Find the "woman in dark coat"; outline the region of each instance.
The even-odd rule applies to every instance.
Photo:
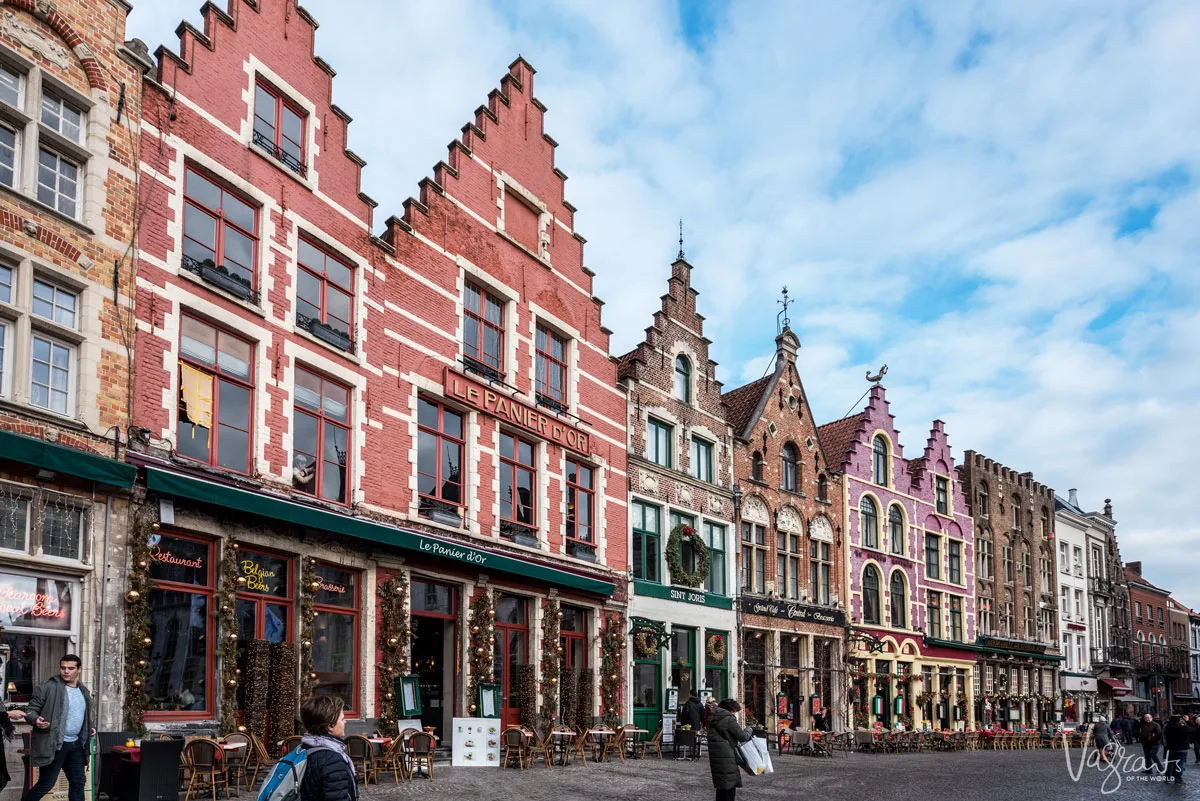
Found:
[[[737,788],[741,786],[741,771],[739,767],[736,750],[740,744],[751,740],[751,735],[739,726],[735,715],[742,707],[735,699],[723,699],[720,704],[710,709],[708,724],[708,745],[713,786],[716,790],[716,801],[734,801]]]
[[[346,750],[344,704],[342,699],[334,696],[316,696],[307,700],[301,707],[301,720],[308,734],[302,738],[301,747],[307,751],[306,768],[300,788],[300,801],[357,801],[357,790],[354,766]]]

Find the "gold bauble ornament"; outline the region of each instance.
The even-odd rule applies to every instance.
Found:
[[[548,682],[552,685],[553,685],[557,683],[557,679],[554,677],[549,677]]]
[[[137,567],[142,570],[146,570],[149,565],[145,560],[141,560],[137,563]]]
[[[231,678],[226,682],[228,687],[232,688],[236,687],[237,683],[236,679]]]
[[[474,634],[478,634],[480,631],[480,627],[477,625],[472,625],[471,628],[471,632]]]
[[[240,733],[245,733],[247,730],[246,726],[242,725],[238,725],[236,730]]]
[[[398,638],[394,637],[390,637],[387,641],[387,643],[390,647],[394,648],[398,646],[399,642]]]
[[[314,581],[310,583],[310,588],[314,593],[318,592],[321,588],[321,581]]]
[[[314,671],[314,673],[310,673],[310,679],[315,680],[319,677],[318,676]]]
[[[238,576],[236,580],[237,586],[241,587],[245,587],[247,584],[247,579],[242,576]]]
[[[238,638],[238,634],[235,632],[230,631],[232,632],[227,633],[230,640],[235,640]]]
[[[235,674],[237,675],[241,675],[242,674],[242,670],[240,668],[236,668],[235,670]]]
[[[303,640],[301,644],[303,648],[307,649],[312,647],[312,642],[307,640]]]
[[[231,543],[231,548],[236,551],[240,549],[240,545],[236,542],[232,542],[234,543]]]
[[[141,596],[140,592],[133,589],[131,589],[126,592],[124,597],[127,602],[134,603],[140,600]]]
[[[487,616],[490,618],[494,618],[496,613],[494,609],[488,609],[487,612]]]
[[[160,530],[160,524],[157,522],[153,523],[151,527],[153,531],[156,531]]]
[[[133,682],[133,686],[136,687],[141,687],[142,685],[142,681],[140,680],[134,680]]]
[[[476,705],[472,703],[469,708],[470,712],[475,712],[476,710]]]
[[[559,610],[556,614],[556,618],[558,619],[562,619],[563,615],[564,614],[560,611]]]
[[[150,637],[149,638],[148,636],[143,638],[142,643],[144,646],[148,647],[152,645],[152,641]]]
[[[144,667],[147,665],[147,661],[143,659],[138,661],[137,663],[139,667]]]
[[[612,681],[616,681],[618,678],[617,674],[610,674],[609,679]]]
[[[475,651],[477,655],[481,655],[484,653],[484,649],[481,647],[476,647]]]
[[[391,692],[387,692],[384,697],[388,700],[392,700],[394,698],[394,694]]]
[[[556,650],[558,654],[562,654],[565,650],[561,646],[557,646]]]

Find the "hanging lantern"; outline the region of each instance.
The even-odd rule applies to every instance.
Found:
[[[131,589],[125,593],[125,600],[130,603],[135,603],[139,601],[142,595],[137,590]]]

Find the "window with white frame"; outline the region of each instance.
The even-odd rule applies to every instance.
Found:
[[[71,396],[72,366],[74,359],[73,347],[46,335],[35,332],[32,336],[30,394],[30,404],[64,415],[69,415],[72,411]]]
[[[79,194],[79,165],[49,149],[43,148],[39,152],[37,187],[37,199],[42,203],[72,218],[76,217]]]
[[[85,499],[32,486],[8,482],[0,482],[0,550],[18,552],[32,556],[76,560],[81,560],[88,519]]]
[[[45,91],[42,96],[41,113],[40,117],[42,123],[55,132],[74,142],[81,142],[84,130],[85,118],[83,111],[51,91]]]

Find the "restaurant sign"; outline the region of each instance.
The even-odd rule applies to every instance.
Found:
[[[741,601],[741,608],[743,613],[781,618],[793,621],[842,626],[846,625],[845,613],[840,610],[813,606],[773,599],[759,599],[743,597]]]
[[[585,456],[590,455],[590,435],[552,415],[548,415],[536,408],[520,401],[446,367],[444,373],[445,392],[448,397],[484,412],[507,423],[523,429],[543,439],[549,440]]]
[[[70,580],[0,572],[0,626],[12,633],[27,632],[31,633],[72,632],[74,601],[78,583]]]
[[[732,610],[732,598],[707,592],[701,589],[667,586],[648,581],[634,580],[634,591],[636,595],[652,597],[668,600],[707,606],[720,609]]]

